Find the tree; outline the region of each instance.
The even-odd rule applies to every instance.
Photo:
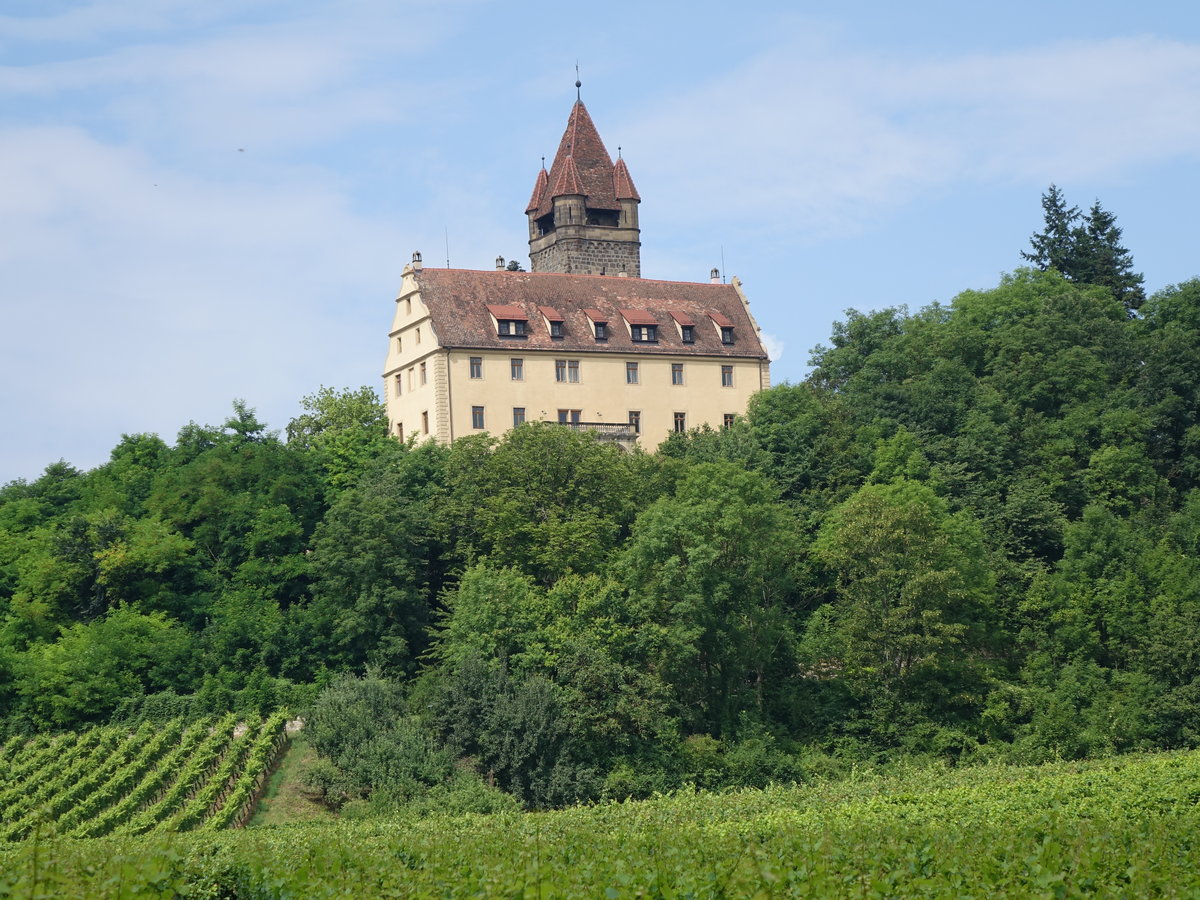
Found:
[[[1132,253],[1120,244],[1122,229],[1115,225],[1115,215],[1103,209],[1097,199],[1090,209],[1082,225],[1073,232],[1076,245],[1076,260],[1072,279],[1080,282],[1105,286],[1131,311],[1138,310],[1146,299],[1143,286],[1144,276],[1133,271]]]
[[[893,730],[914,713],[939,719],[964,715],[981,699],[976,655],[985,646],[994,591],[978,527],[964,514],[951,514],[945,502],[926,484],[900,476],[887,483],[867,484],[831,513],[812,547],[813,556],[833,577],[833,601],[810,619],[806,644],[824,657],[808,661],[817,671],[838,671],[856,697],[868,708],[876,730]]]
[[[1061,191],[1052,183],[1046,193],[1042,195],[1041,203],[1044,214],[1044,228],[1042,232],[1031,235],[1032,253],[1021,251],[1021,256],[1043,271],[1053,268],[1070,278],[1076,267],[1077,242],[1075,228],[1081,215],[1078,207],[1068,207]]]
[[[383,457],[357,484],[340,495],[314,533],[309,567],[313,580],[310,603],[291,612],[291,624],[296,634],[289,669],[300,677],[316,668],[318,661],[333,668],[361,671],[369,664],[386,675],[411,674],[426,645],[431,599],[441,587],[441,574],[436,565],[442,552],[433,535],[431,496],[439,492],[445,448],[429,443],[410,451],[397,442],[393,454]]]
[[[339,392],[323,385],[317,393],[306,396],[300,401],[306,412],[291,420],[286,429],[288,445],[315,452],[331,488],[340,491],[352,485],[378,456],[389,446],[386,409],[372,388],[364,386],[356,390],[344,389]]]
[[[742,711],[761,717],[774,683],[769,675],[786,667],[794,635],[790,604],[798,537],[794,520],[766,477],[728,463],[698,463],[684,474],[673,496],[660,498],[639,516],[617,569],[640,610],[641,627],[638,637],[651,666],[677,693],[680,714],[693,729],[721,735],[735,729]]]
[[[1065,199],[1057,187],[1052,183],[1041,201],[1045,219],[1043,231],[1031,237],[1032,253],[1022,251],[1021,256],[1040,270],[1056,269],[1070,281],[1107,287],[1130,312],[1137,310],[1145,300],[1142,274],[1133,272],[1132,253],[1120,244],[1122,229],[1116,226],[1116,217],[1095,201],[1085,217],[1077,207],[1067,207]]]

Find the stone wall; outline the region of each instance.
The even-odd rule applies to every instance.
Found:
[[[595,274],[618,275],[623,271],[630,277],[640,278],[640,243],[625,241],[620,242],[582,238],[560,238],[541,250],[531,252],[531,271],[536,272],[549,272],[571,274]]]

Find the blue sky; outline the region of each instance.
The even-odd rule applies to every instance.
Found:
[[[811,351],[846,310],[947,302],[962,290],[995,286],[1040,225],[1040,194],[1053,181],[1080,207],[1098,199],[1115,214],[1150,290],[1200,275],[1196,219],[1200,199],[1200,8],[1191,2],[911,2],[518,4],[490,2],[200,0],[5,0],[0,15],[0,481],[33,476],[59,457],[85,469],[103,462],[122,433],[154,431],[170,441],[185,422],[220,423],[240,396],[279,430],[319,386],[378,385],[400,270],[416,248],[432,263],[461,268],[490,268],[496,255],[528,261],[524,209],[542,155],[553,156],[574,97],[575,63],[580,63],[584,99],[611,153],[620,145],[642,197],[643,275],[704,281],[713,265],[741,278],[774,354],[775,381],[803,379]]]

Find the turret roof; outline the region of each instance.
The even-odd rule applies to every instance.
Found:
[[[544,168],[539,172],[527,212],[540,217],[552,211],[554,197],[570,194],[583,194],[590,209],[620,210],[620,199],[640,200],[624,161],[620,160],[614,165],[584,104],[578,99],[572,109],[556,155],[548,174]]]

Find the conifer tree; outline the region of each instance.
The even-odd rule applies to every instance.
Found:
[[[1132,271],[1133,265],[1131,252],[1120,244],[1122,230],[1115,225],[1115,215],[1104,209],[1097,200],[1085,216],[1076,206],[1068,207],[1061,191],[1053,183],[1042,197],[1044,230],[1031,236],[1031,252],[1022,252],[1021,256],[1040,270],[1055,269],[1072,282],[1106,286],[1132,313],[1144,302],[1143,275]]]
[[[1053,182],[1041,200],[1045,223],[1044,230],[1031,236],[1032,254],[1022,251],[1021,256],[1042,271],[1053,268],[1073,280],[1071,273],[1075,268],[1076,240],[1076,223],[1081,217],[1078,207],[1067,207],[1065,197]]]
[[[1139,308],[1145,299],[1142,274],[1133,272],[1132,253],[1120,244],[1122,230],[1115,225],[1115,215],[1103,209],[1097,199],[1080,225],[1074,230],[1077,272],[1072,278],[1077,281],[1106,286],[1131,311]]]

